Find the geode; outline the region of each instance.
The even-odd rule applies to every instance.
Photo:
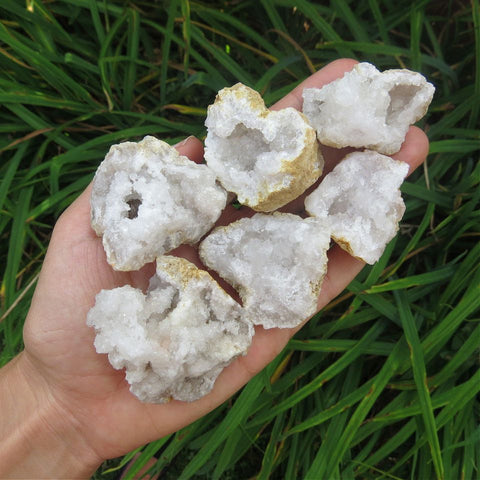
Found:
[[[348,155],[326,176],[314,192],[307,196],[305,203],[306,210],[316,218],[329,219],[332,237],[338,244],[352,255],[370,264],[375,263],[381,256],[387,243],[394,237],[398,229],[398,224],[404,213],[405,207],[399,188],[407,174],[409,169],[408,164],[369,150],[362,152],[355,152]]]
[[[140,143],[129,142],[113,145],[96,172],[91,197],[92,226],[97,234],[102,237],[108,263],[118,270],[137,270],[160,255],[168,252],[184,243],[195,243],[212,227],[226,204],[226,193],[216,182],[215,174],[205,165],[198,165],[178,153],[175,147],[148,135]]]
[[[185,259],[175,257],[164,256],[157,258],[157,269],[146,294],[128,285],[111,290],[102,290],[96,297],[96,304],[88,313],[87,324],[96,330],[95,346],[98,353],[107,353],[111,365],[116,369],[125,369],[131,392],[144,402],[163,403],[173,399],[185,401],[194,401],[210,392],[219,373],[235,358],[246,353],[254,332],[253,325],[242,316],[242,308],[220,288],[207,272],[200,270]]]
[[[243,302],[246,318],[255,324],[260,324],[267,328],[279,327],[284,328],[297,326],[316,312],[318,295],[327,266],[327,251],[330,241],[330,234],[327,221],[310,218],[306,219],[290,214],[277,212],[271,215],[258,214],[216,229],[200,243],[200,257],[204,263],[237,289]]]
[[[257,211],[272,211],[284,205],[301,194],[320,177],[323,166],[323,158],[319,151],[314,130],[310,127],[301,113],[291,107],[278,111],[269,111],[258,92],[238,83],[232,87],[221,90],[218,94],[214,104],[209,106],[206,122],[208,133],[205,142],[205,159],[209,167],[213,169],[225,189],[236,194],[239,202],[248,206]]]
[[[303,89],[303,112],[317,132],[318,139],[322,144],[338,148],[350,146],[360,148],[366,148],[386,154],[393,154],[400,149],[410,126],[424,116],[433,97],[434,87],[419,73],[406,70],[388,70],[381,73],[370,63],[360,63],[342,77],[320,88]]]

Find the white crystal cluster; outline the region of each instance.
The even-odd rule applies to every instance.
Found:
[[[330,242],[330,233],[326,222],[311,218],[303,219],[295,215],[283,213],[274,213],[273,215],[257,214],[250,218],[244,218],[227,226],[215,229],[200,245],[200,256],[205,265],[217,272],[237,289],[242,299],[246,317],[255,324],[262,324],[265,328],[282,327],[295,327],[315,313],[321,284],[326,271],[327,259],[326,253]]]
[[[128,285],[114,290],[102,290],[97,296],[95,305],[88,314],[87,323],[96,329],[95,347],[98,353],[107,353],[110,362],[115,369],[125,368],[127,381],[131,384],[130,389],[141,401],[163,403],[173,398],[184,401],[194,401],[209,392],[222,369],[236,357],[246,353],[253,335],[253,326],[243,318],[240,306],[218,286],[208,273],[181,258],[162,256],[157,261],[157,269],[146,294]]]
[[[434,88],[421,74],[406,70],[388,70],[381,73],[370,63],[359,63],[341,78],[326,85],[322,88],[304,89],[303,94],[303,111],[311,125],[316,129],[319,141],[326,145],[338,148],[347,146],[370,149],[386,154],[393,154],[400,149],[410,125],[419,120],[426,112],[433,96]]]
[[[117,270],[137,270],[147,263],[154,261],[156,257],[186,243],[196,243],[214,224],[226,204],[226,192],[216,184],[215,174],[204,165],[198,165],[178,153],[176,149],[153,137],[147,136],[140,143],[126,142],[112,146],[105,159],[98,168],[94,179],[91,200],[92,226],[98,235],[102,235],[108,262]]]
[[[375,263],[381,256],[387,243],[394,237],[398,229],[398,224],[403,215],[405,208],[399,189],[408,172],[408,164],[372,151],[350,153],[326,176],[317,189],[306,198],[305,205],[307,212],[315,217],[329,222],[332,238],[352,255],[368,263]]]
[[[342,78],[319,89],[304,89],[304,115],[293,109],[269,111],[258,93],[240,84],[220,91],[214,104],[208,108],[205,158],[208,165],[197,165],[160,140],[148,136],[139,143],[126,142],[112,147],[95,175],[91,200],[93,228],[102,238],[109,263],[117,270],[135,270],[156,259],[157,269],[146,293],[129,286],[100,292],[86,322],[96,330],[95,346],[98,353],[106,353],[114,368],[125,369],[131,391],[142,401],[162,403],[172,399],[193,401],[210,392],[220,371],[236,357],[247,353],[257,324],[269,328],[295,328],[317,311],[317,300],[327,268],[327,252],[331,238],[351,254],[369,263],[376,262],[396,232],[405,208],[399,188],[408,171],[408,165],[381,154],[399,151],[409,126],[423,115],[433,95],[433,86],[415,72],[393,70],[380,73],[370,64],[359,64]],[[304,200],[309,219],[287,213],[259,213],[214,230],[208,235],[226,204],[227,192],[235,193],[239,202],[261,212],[272,212],[299,196],[319,178],[324,164],[317,145],[316,136],[323,144],[338,147],[351,146],[368,149],[347,155]],[[207,272],[183,259],[162,255],[182,244],[200,242],[199,253],[203,262],[237,290],[243,305],[232,299]]]
[[[209,167],[214,171],[222,185],[229,191],[237,194],[238,201],[257,211],[272,211],[295,199],[317,180],[322,172],[323,162],[316,140],[315,132],[306,121],[303,115],[292,107],[277,111],[268,111],[259,93],[241,84],[219,91],[214,104],[209,106],[206,122],[208,132],[205,142],[205,159]]]

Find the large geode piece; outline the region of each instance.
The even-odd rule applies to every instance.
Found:
[[[178,153],[175,147],[148,135],[140,143],[129,142],[113,145],[96,172],[91,197],[92,227],[102,238],[108,261],[116,270],[137,270],[157,256],[167,252],[184,243],[195,243],[211,228],[226,204],[226,193],[216,182],[215,174],[205,165],[198,165]]]
[[[273,215],[257,214],[250,218],[244,218],[227,226],[216,229],[200,243],[200,255],[203,262],[236,288],[242,299],[246,317],[255,324],[260,324],[267,328],[282,327],[295,327],[315,313],[321,284],[326,271],[330,233],[325,221],[319,221],[312,218],[304,219],[295,215],[283,213],[274,213]]]
[[[293,108],[288,108],[278,111],[268,111],[259,93],[239,83],[230,88],[225,88],[219,92],[214,104],[209,106],[206,122],[208,133],[205,142],[205,158],[208,166],[214,170],[220,182],[228,191],[236,193],[239,201],[257,211],[272,211],[284,205],[297,197],[318,179],[323,167],[323,161],[317,145],[315,132],[308,124],[303,115]]]
[[[355,152],[348,155],[326,176],[314,192],[305,199],[306,210],[315,217],[329,220],[332,238],[352,255],[369,263],[375,263],[381,256],[387,243],[394,237],[398,229],[398,224],[403,215],[405,208],[399,188],[408,172],[408,164],[369,150],[362,152]]]
[[[419,73],[406,70],[388,70],[381,73],[370,63],[360,63],[342,77],[320,88],[303,89],[303,111],[312,126],[316,129],[319,141],[326,145],[338,148],[350,146],[360,148],[367,148],[386,154],[392,154],[400,149],[410,125],[414,123],[424,116],[433,97],[434,87]]]
[[[156,275],[150,280],[150,285],[147,293],[129,286],[108,290],[103,290],[97,295],[95,305],[88,314],[87,324],[96,328],[95,346],[98,353],[107,353],[110,362],[115,369],[125,368],[131,392],[144,402],[163,403],[173,398],[184,401],[193,401],[209,393],[219,373],[237,356],[245,354],[250,345],[254,330],[252,325],[242,317],[242,308],[220,288],[207,272],[198,269],[185,259],[163,256],[158,258]]]

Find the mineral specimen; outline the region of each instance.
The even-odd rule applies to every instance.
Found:
[[[273,215],[257,214],[250,218],[244,218],[227,226],[215,229],[200,245],[200,255],[203,262],[236,288],[242,299],[246,317],[255,324],[262,324],[265,328],[282,327],[295,327],[312,315],[317,310],[317,299],[326,269],[327,259],[326,252],[329,246],[330,234],[325,222],[310,218],[306,219],[290,214],[282,213],[274,213]]]
[[[95,346],[98,353],[107,353],[112,367],[125,370],[131,391],[143,402],[163,403],[173,399],[192,402],[210,392],[219,373],[235,358],[248,352],[256,324],[268,328],[295,328],[317,311],[317,300],[327,268],[327,251],[331,237],[349,253],[371,264],[379,259],[387,243],[394,237],[405,208],[399,188],[408,171],[408,165],[385,156],[399,150],[410,125],[422,118],[433,96],[434,87],[420,74],[406,70],[391,70],[381,73],[372,65],[363,62],[337,80],[319,89],[304,89],[304,115],[291,108],[270,112],[257,92],[241,84],[219,91],[215,103],[208,108],[205,158],[208,165],[196,165],[163,142],[149,136],[137,144],[128,142],[113,146],[95,175],[91,199],[92,225],[98,235],[102,235],[108,262],[117,270],[136,270],[157,258],[157,270],[146,293],[129,286],[99,292],[86,322],[96,330]],[[298,197],[321,176],[323,161],[316,138],[323,144],[339,148],[347,146],[372,149],[348,154],[304,201],[310,219],[286,213],[258,214],[215,229],[199,246],[201,261],[237,289],[244,306],[234,301],[207,272],[181,258],[160,256],[183,243],[196,243],[212,228],[226,204],[227,192],[216,183],[236,194],[239,202],[261,212],[272,212]]]
[[[146,263],[184,243],[195,243],[211,228],[226,204],[226,193],[216,182],[215,174],[205,165],[198,165],[178,153],[175,148],[148,135],[139,143],[127,142],[112,146],[105,159],[99,167],[95,176],[91,198],[92,226],[98,235],[102,235],[108,262],[117,270],[137,270]]]
[[[425,114],[433,96],[434,88],[421,74],[407,70],[388,70],[381,73],[370,63],[359,63],[341,78],[326,85],[322,88],[304,89],[303,94],[303,111],[312,126],[316,129],[319,141],[326,145],[338,148],[347,146],[356,147],[363,147],[387,154],[395,153],[400,149],[410,125],[416,122]]]
[[[223,291],[207,272],[198,269],[186,260],[181,258],[162,256],[157,259],[157,271],[146,294],[128,285],[117,289],[101,291],[97,296],[95,305],[88,314],[87,324],[96,328],[95,346],[98,353],[107,353],[111,365],[117,369],[125,368],[131,392],[144,402],[164,403],[172,398],[184,401],[193,401],[207,394],[212,388],[215,380],[223,368],[239,355],[244,355],[250,345],[254,330],[252,325],[242,317],[242,308]]]
[[[305,203],[306,210],[315,217],[329,220],[332,238],[343,248],[356,257],[368,263],[374,263],[380,258],[386,245],[395,235],[398,229],[398,223],[403,215],[405,208],[399,189],[410,168],[405,162],[397,161],[376,152],[367,151],[348,154],[323,180],[317,189],[306,198]]]
[[[208,133],[205,143],[205,158],[208,166],[214,170],[220,182],[228,191],[236,193],[240,203],[247,205],[257,211],[272,211],[284,205],[297,197],[318,179],[323,167],[323,159],[318,149],[314,131],[308,124],[302,114],[290,107],[279,111],[269,111],[257,92],[239,83],[230,88],[225,88],[219,92],[214,104],[209,106],[206,122]]]

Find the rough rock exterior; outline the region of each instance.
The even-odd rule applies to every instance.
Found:
[[[242,299],[247,318],[255,324],[262,324],[265,328],[282,327],[295,327],[315,313],[321,284],[326,271],[327,258],[326,253],[329,246],[330,236],[324,221],[319,221],[311,218],[305,219],[291,214],[275,213],[273,215],[257,214],[250,218],[244,218],[227,226],[215,229],[200,245],[200,255],[203,262],[236,288]]]
[[[302,114],[290,107],[279,111],[269,111],[257,92],[239,83],[230,88],[225,88],[219,92],[214,104],[209,106],[206,122],[208,133],[205,143],[205,158],[207,163],[215,172],[219,180],[228,191],[236,193],[239,202],[259,211],[272,211],[284,205],[297,197],[318,179],[323,167],[323,159],[318,148],[314,131],[308,124]]]
[[[319,141],[326,145],[338,148],[347,146],[372,149],[384,154],[391,154],[400,150],[409,126],[424,116],[433,97],[434,88],[421,74],[407,70],[388,70],[381,73],[370,63],[359,63],[341,78],[326,85],[320,89],[304,89],[303,94],[303,111],[310,123],[317,131]]]
[[[171,250],[184,243],[195,243],[211,228],[225,206],[227,193],[216,183],[215,174],[205,165],[198,165],[178,153],[176,149],[148,135],[139,143],[127,142],[112,146],[105,159],[99,167],[95,176],[91,198],[92,226],[98,235],[102,236],[108,262],[117,270],[137,270],[157,256]]]
[[[147,294],[130,286],[109,290],[102,290],[97,296],[95,305],[88,314],[87,324],[96,328],[95,346],[98,353],[107,353],[110,362],[115,369],[126,368],[126,379],[131,385],[130,390],[143,402],[164,403],[173,398],[184,401],[194,401],[210,392],[219,373],[235,358],[246,353],[254,333],[253,326],[242,318],[242,308],[220,288],[207,272],[198,269],[186,260],[174,257],[162,256],[157,261],[157,273],[151,280]]]
[[[312,215],[330,222],[333,239],[352,255],[369,263],[375,263],[381,256],[387,243],[394,237],[398,229],[398,223],[403,215],[405,208],[399,189],[410,168],[405,162],[397,161],[373,151],[351,153],[327,175],[317,189],[306,198],[305,203],[306,210]]]

